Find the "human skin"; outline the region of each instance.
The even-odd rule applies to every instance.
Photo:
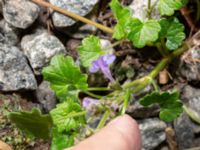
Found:
[[[112,121],[106,126],[99,131],[99,132],[87,139],[81,142],[77,145],[71,148],[64,150],[140,150],[141,148],[141,142],[140,133],[137,122],[127,115],[123,115],[123,116],[118,117]]]

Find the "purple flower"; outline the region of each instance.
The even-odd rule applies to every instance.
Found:
[[[85,109],[86,107],[86,109],[91,107],[93,105],[98,105],[99,104],[99,100],[88,97],[85,97],[83,100],[82,104]]]
[[[92,66],[89,69],[90,72],[93,73],[97,72],[97,71],[101,70],[101,71],[104,75],[107,78],[112,82],[114,82],[114,78],[112,76],[109,66],[112,62],[113,63],[116,58],[116,56],[112,54],[107,54],[105,55],[100,57],[96,60],[92,62]]]

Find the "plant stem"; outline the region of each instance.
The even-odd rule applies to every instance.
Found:
[[[110,91],[112,90],[106,87],[91,87],[87,89],[89,90],[87,91]]]
[[[148,0],[148,10],[147,11],[148,19],[151,19],[152,8],[151,5],[151,0]]]
[[[101,119],[101,120],[98,125],[96,129],[97,130],[101,129],[103,126],[104,128],[104,126],[110,115],[111,111],[108,109],[107,109],[102,118]]]
[[[120,114],[122,115],[125,114],[127,108],[129,103],[130,96],[131,94],[129,90],[126,90],[125,95],[123,106]]]
[[[185,42],[182,47],[176,50],[172,53],[166,57],[162,59],[160,63],[151,71],[148,75],[141,78],[133,81],[124,85],[123,86],[124,89],[133,88],[132,93],[135,93],[142,90],[143,89],[150,83],[150,79],[154,79],[159,73],[161,71],[171,62],[171,60],[180,55],[186,51],[192,46],[193,46],[193,44],[190,40],[189,42]]]
[[[97,95],[88,91],[81,91],[84,93],[90,96],[95,98],[100,99],[103,97],[99,95]]]
[[[107,50],[108,50],[120,44],[124,41],[124,39],[122,40],[116,41],[116,42],[102,49]]]
[[[70,118],[79,117],[84,115],[88,112],[86,111],[81,111],[83,112],[79,112],[74,114],[70,114],[66,117]]]
[[[33,0],[31,1],[39,5],[49,8],[53,9],[55,11],[70,17],[76,20],[78,20],[84,22],[84,23],[92,25],[102,30],[103,31],[110,33],[113,33],[114,32],[113,29],[110,28],[103,25],[90,20],[84,17],[78,15],[74,13],[70,12],[66,10],[51,4],[51,3],[46,2],[42,0]]]

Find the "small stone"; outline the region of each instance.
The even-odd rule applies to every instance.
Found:
[[[165,128],[167,127],[166,123],[162,121],[157,118],[153,118],[151,119],[145,119],[138,122],[139,123],[139,127],[141,132],[142,142],[142,149],[145,150],[150,150],[154,149],[166,139]]]
[[[30,68],[27,63],[27,61],[23,54],[17,47],[4,45],[5,44],[0,44],[0,91],[8,91],[27,90],[35,90],[37,87],[37,83],[35,78]]]
[[[29,27],[29,26],[33,24],[33,23],[37,18],[39,14],[40,9],[39,8],[37,5],[27,0],[6,0],[4,5],[3,8],[3,15],[5,20],[9,23],[15,27],[25,29]]]
[[[0,43],[6,44],[9,45],[14,45],[12,46],[16,45],[19,41],[19,36],[18,38],[19,32],[20,31],[16,28],[7,23],[5,20],[1,20],[0,23]]]
[[[129,7],[133,12],[133,16],[140,19],[142,21],[146,21],[148,18],[148,12],[147,14],[148,6],[148,0],[133,0],[133,1],[129,6]],[[157,4],[159,0],[152,0],[151,2],[151,6],[155,6],[153,10],[152,9],[151,18],[154,19],[160,19],[161,17],[160,12],[159,14],[158,8],[156,4]]]
[[[58,38],[45,32],[37,32],[37,33],[25,36],[22,38],[21,45],[22,49],[27,57],[35,73],[35,74],[40,75],[43,67],[47,66],[49,63],[51,59],[51,58],[57,54],[66,53],[65,48]]]
[[[45,110],[46,111],[48,112],[56,106],[56,96],[53,90],[51,90],[49,83],[50,82],[44,81],[39,85],[39,86],[36,91],[36,95],[38,102],[40,102]]]
[[[196,47],[192,49],[191,49],[184,60],[185,61],[181,63],[178,70],[178,74],[179,74],[185,78],[188,80],[186,81],[192,82],[190,81],[199,82],[200,80],[200,63],[197,61],[195,61],[200,59],[200,47]]]
[[[194,135],[192,127],[190,122],[191,122],[187,115],[184,112],[174,123],[175,133],[176,131],[176,136],[178,147],[180,150],[188,148],[191,148],[193,143],[194,137]]]
[[[81,16],[85,16],[86,15],[90,12],[92,11],[92,10],[99,0],[66,0],[59,1],[57,0],[49,0],[50,4],[51,2],[52,4],[67,10],[73,13],[75,13]],[[71,18],[59,13],[55,12],[54,12],[52,17],[55,27],[61,28],[71,26],[75,23],[77,22]]]

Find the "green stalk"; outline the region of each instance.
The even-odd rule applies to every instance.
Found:
[[[70,114],[66,117],[70,118],[79,117],[84,115],[88,112],[86,111],[81,111],[83,112],[79,112],[74,114]]]
[[[106,87],[91,87],[87,89],[89,90],[87,91],[110,91],[112,90]]]
[[[151,5],[151,0],[148,0],[148,10],[147,11],[148,19],[151,19],[152,8]]]
[[[84,93],[90,96],[95,98],[100,99],[102,98],[102,96],[92,93],[88,91],[81,91]]]
[[[160,63],[146,76],[139,79],[133,81],[124,85],[123,86],[124,89],[131,88],[133,89],[132,92],[135,93],[140,91],[146,87],[151,81],[149,80],[156,78],[160,71],[161,71],[176,57],[180,55],[186,51],[192,46],[193,46],[193,43],[191,42],[185,42],[182,47],[176,50],[172,53],[166,57],[162,59]]]
[[[110,115],[111,111],[107,109],[102,118],[101,119],[101,120],[98,125],[96,129],[97,130],[98,130],[104,127],[104,126]]]

